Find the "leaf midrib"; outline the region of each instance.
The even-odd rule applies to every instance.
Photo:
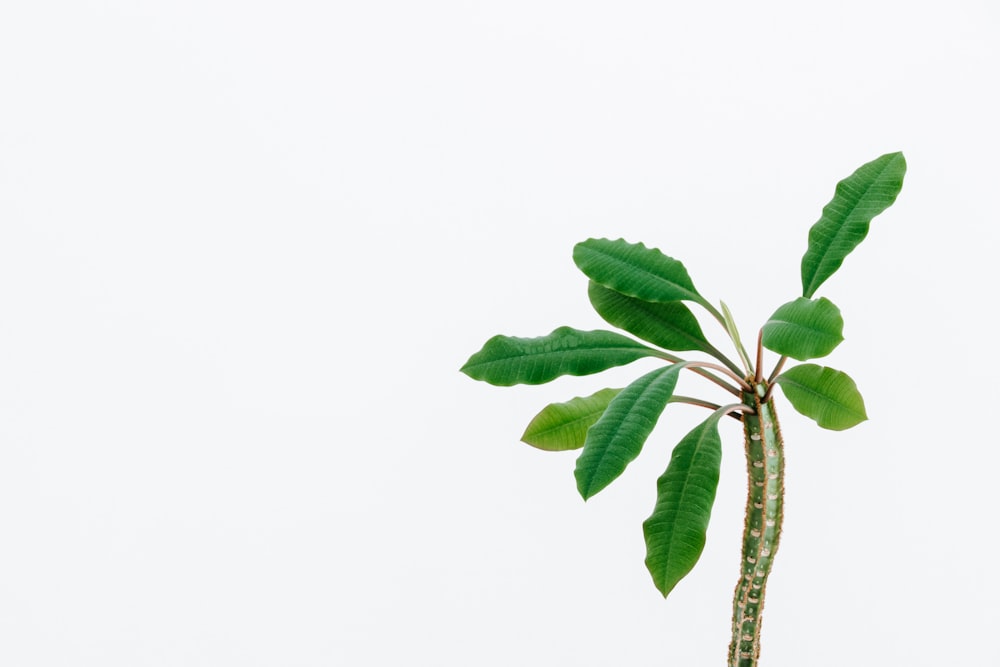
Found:
[[[653,279],[657,282],[666,284],[686,295],[688,300],[700,302],[701,298],[699,294],[676,282],[620,259],[614,255],[598,248],[588,247],[583,251],[593,253],[602,257],[611,262],[616,266],[635,271],[643,276],[647,276]],[[613,289],[615,289],[603,283],[598,283]]]
[[[800,323],[771,318],[767,324],[773,323],[780,324],[815,333],[823,337],[830,338],[839,338],[837,334],[830,334],[827,330],[815,328]]]
[[[847,412],[855,416],[864,418],[867,416],[862,412],[858,412],[853,408],[832,398],[828,394],[823,394],[807,386],[788,378],[779,376],[777,380],[780,384],[786,384],[791,385],[800,390],[818,397],[826,402],[842,408]]]
[[[497,357],[484,361],[473,364],[467,364],[464,368],[472,368],[496,363],[500,363],[508,361],[512,359],[528,359],[540,357],[570,354],[581,352],[634,352],[643,354],[647,356],[657,356],[657,351],[640,344],[633,346],[610,347],[606,346],[594,347],[580,347],[535,353],[530,353],[512,354],[508,356]]]
[[[849,220],[854,213],[869,196],[875,188],[882,177],[896,161],[900,157],[897,155],[890,160],[879,170],[872,183],[849,209],[843,217],[844,223],[838,226],[825,244],[822,252],[810,278],[809,289],[803,293],[807,295],[813,294],[819,285],[816,285],[816,276],[820,275],[820,268],[826,261],[831,249],[848,227]],[[827,209],[833,205],[832,201],[822,211],[825,218]],[[871,224],[869,220],[865,225]],[[846,184],[843,188],[847,188]]]

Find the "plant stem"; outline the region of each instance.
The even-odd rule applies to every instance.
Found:
[[[726,322],[722,314],[711,303],[704,299],[696,302],[703,307],[725,328],[727,328]]]
[[[697,366],[692,366],[690,370],[713,382],[735,396],[739,397],[742,395],[739,389],[729,384],[709,371]],[[683,363],[688,366],[689,362],[675,355],[663,351],[657,350],[657,356],[662,359],[676,363]]]
[[[706,352],[721,362],[734,373],[737,375],[741,375],[744,371],[728,357],[723,353],[712,345],[708,345],[704,351]]]
[[[772,400],[764,402],[755,392],[744,394],[744,405],[755,407],[755,413],[747,413],[743,416],[748,475],[749,481],[740,576],[734,593],[732,639],[729,650],[727,667],[757,667],[760,652],[761,620],[767,581],[779,543],[783,517],[784,475],[784,460],[783,443]]]
[[[787,361],[788,357],[786,356],[781,356],[775,367],[770,375],[768,379],[768,386],[773,385],[775,379],[778,375]]]
[[[752,387],[741,377],[722,366],[710,362],[690,361],[684,364],[693,370],[697,368],[710,368],[720,372],[736,382],[741,387],[746,391],[752,391]]]
[[[681,403],[694,405],[707,408],[714,411],[721,409],[721,405],[692,397],[674,394],[668,401],[668,403]],[[747,410],[740,410],[734,407],[727,415],[741,422],[743,417],[734,413],[739,412],[744,412]],[[747,408],[742,404],[738,404],[740,408]]]
[[[768,402],[775,385],[774,381],[778,376],[783,367],[787,361],[788,357],[786,356],[781,356],[775,367],[769,377],[766,384],[767,388],[764,395],[763,400],[764,402]]]

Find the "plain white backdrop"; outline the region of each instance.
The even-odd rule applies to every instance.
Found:
[[[910,169],[899,201],[873,224],[870,236],[819,291],[844,311],[846,342],[824,363],[852,374],[866,398],[871,421],[844,433],[825,432],[778,400],[788,455],[786,525],[767,600],[762,665],[996,665],[999,462],[994,370],[997,347],[1000,13],[993,2],[704,2],[250,2],[10,1],[0,9],[0,663],[12,666],[604,666],[721,665],[726,651],[745,490],[740,429],[724,423],[724,469],[705,554],[665,602],[645,572],[641,528],[672,445],[705,414],[673,405],[624,477],[586,504],[575,493],[572,453],[548,454],[518,443],[523,427],[542,406],[637,377],[646,365],[535,387],[500,389],[471,381],[457,369],[492,334],[539,336],[560,325],[601,329],[569,253],[589,235],[642,241],[684,261],[703,295],[728,302],[748,338],[778,305],[799,295],[798,265],[807,235],[838,180],[881,153],[904,150]],[[685,380],[684,391],[718,399],[711,385]]]

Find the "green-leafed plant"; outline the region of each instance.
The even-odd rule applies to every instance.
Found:
[[[837,185],[835,194],[809,232],[807,249],[801,263],[802,295],[779,307],[759,331],[754,359],[747,352],[725,302],[718,309],[697,291],[683,264],[656,249],[620,240],[590,239],[575,246],[572,258],[589,281],[589,300],[603,319],[646,343],[611,331],[583,331],[563,326],[540,338],[495,336],[460,369],[470,377],[500,386],[546,383],[562,375],[587,375],[649,357],[667,362],[621,389],[610,388],[545,407],[528,425],[522,440],[548,452],[582,449],[575,468],[577,488],[586,500],[613,482],[636,457],[668,403],[686,403],[709,408],[713,413],[679,441],[657,485],[657,499],[651,515],[642,525],[648,553],[645,562],[655,585],[665,597],[694,566],[702,551],[719,478],[722,451],[718,423],[727,415],[742,422],[749,483],[740,574],[734,597],[728,667],[757,666],[765,590],[782,529],[784,451],[772,390],[778,385],[794,408],[826,429],[845,430],[867,419],[864,402],[852,379],[838,370],[806,362],[784,369],[789,358],[801,361],[827,356],[843,340],[840,310],[829,300],[813,295],[868,233],[870,221],[893,203],[901,188],[906,167],[902,153],[890,153],[864,165]],[[725,405],[673,393],[682,369],[696,373],[736,397]],[[698,305],[720,324],[735,348],[739,364],[710,343],[686,302]],[[763,367],[763,348],[781,356],[768,374]],[[703,352],[715,361],[685,359],[673,352]]]

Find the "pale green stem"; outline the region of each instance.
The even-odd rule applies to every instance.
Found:
[[[757,385],[761,384],[763,377],[763,355],[762,336],[763,332],[761,328],[758,334],[757,345],[756,370],[754,378],[754,384]]]
[[[741,341],[737,327],[730,311],[724,302],[720,302],[724,318],[723,324],[728,334],[735,346],[745,367],[746,373],[748,377],[753,375],[753,367],[751,363],[747,352]]]
[[[721,313],[709,302],[703,299],[703,300],[696,302],[703,307],[726,329],[726,324],[725,319]]]
[[[704,308],[714,317],[727,333],[737,346],[737,352],[742,355],[746,364],[745,350],[741,350],[742,345],[738,341],[738,336],[734,339],[725,315],[717,309],[709,302],[704,299],[695,302]],[[740,368],[714,346],[709,345],[709,349],[703,350],[708,353],[723,363],[738,375],[742,374],[745,370]],[[749,375],[749,364],[746,370]]]

